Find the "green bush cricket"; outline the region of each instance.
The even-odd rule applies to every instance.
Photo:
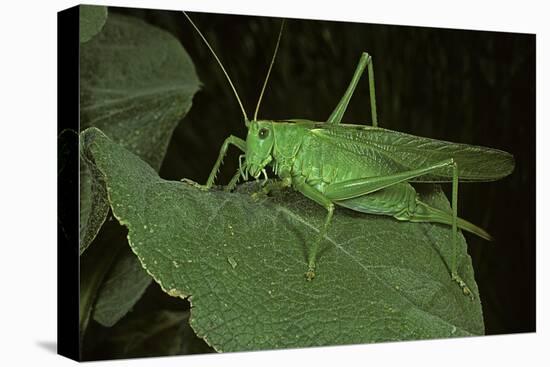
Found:
[[[188,15],[183,12],[214,56],[230,85],[241,109],[248,132],[246,140],[231,135],[224,141],[217,159],[205,185],[196,185],[203,189],[210,189],[229,146],[233,145],[243,152],[239,157],[239,169],[226,188],[232,190],[240,178],[246,179],[250,176],[257,179],[262,175],[267,179],[266,167],[270,166],[274,172],[281,180],[264,185],[263,193],[282,187],[291,187],[328,210],[325,220],[308,251],[306,280],[314,279],[318,251],[321,242],[326,235],[336,206],[341,206],[362,213],[393,216],[396,220],[415,222],[431,222],[450,225],[452,233],[452,255],[448,266],[452,281],[457,282],[465,295],[473,296],[471,291],[458,273],[456,246],[459,227],[489,241],[492,237],[483,229],[459,217],[457,213],[458,182],[485,182],[497,180],[510,174],[514,168],[514,157],[507,152],[490,148],[431,139],[379,128],[377,119],[373,62],[370,54],[363,52],[347,89],[326,122],[320,122],[301,119],[275,120],[257,120],[258,111],[280,43],[284,22],[281,26],[275,49],[255,110],[253,120],[249,120],[240,98],[227,72],[206,39]],[[347,124],[341,122],[350,100],[365,69],[368,73],[372,126]],[[432,207],[421,201],[411,183],[452,183],[451,214]]]

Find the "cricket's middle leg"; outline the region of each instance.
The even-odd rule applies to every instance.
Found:
[[[327,211],[324,223],[319,232],[309,251],[308,258],[308,270],[305,275],[307,280],[312,280],[315,276],[316,261],[317,255],[319,249],[320,243],[327,233],[327,231],[333,216],[334,207],[334,203],[323,194],[311,186],[304,182],[294,182],[293,184],[296,189],[305,196],[323,206]]]

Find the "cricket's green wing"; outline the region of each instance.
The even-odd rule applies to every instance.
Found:
[[[455,143],[416,136],[395,131],[367,126],[346,124],[334,125],[315,123],[311,130],[312,133],[339,148],[347,150],[355,154],[372,157],[388,167],[388,173],[395,173],[428,166],[452,158],[457,162],[460,181],[491,181],[500,179],[510,174],[514,168],[514,157],[505,151],[479,146]],[[417,182],[449,182],[452,178],[452,168],[450,167],[435,173],[422,176],[411,181]]]

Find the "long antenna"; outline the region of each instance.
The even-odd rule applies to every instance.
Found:
[[[260,94],[256,107],[253,120],[255,121],[257,120],[257,116],[261,102],[267,83],[274,63],[278,50],[283,30],[285,22],[284,18],[281,23],[281,25],[276,45],[274,53],[272,57],[270,65]]]
[[[184,10],[183,13],[198,33],[208,48],[215,58],[221,68],[227,79],[232,89],[242,111],[245,120],[245,124],[248,126],[249,121],[242,103],[236,90],[230,78],[223,65],[214,51],[202,33],[191,19]]]

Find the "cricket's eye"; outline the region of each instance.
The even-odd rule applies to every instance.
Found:
[[[269,129],[265,128],[261,128],[259,131],[258,136],[261,139],[265,139],[269,134]]]

